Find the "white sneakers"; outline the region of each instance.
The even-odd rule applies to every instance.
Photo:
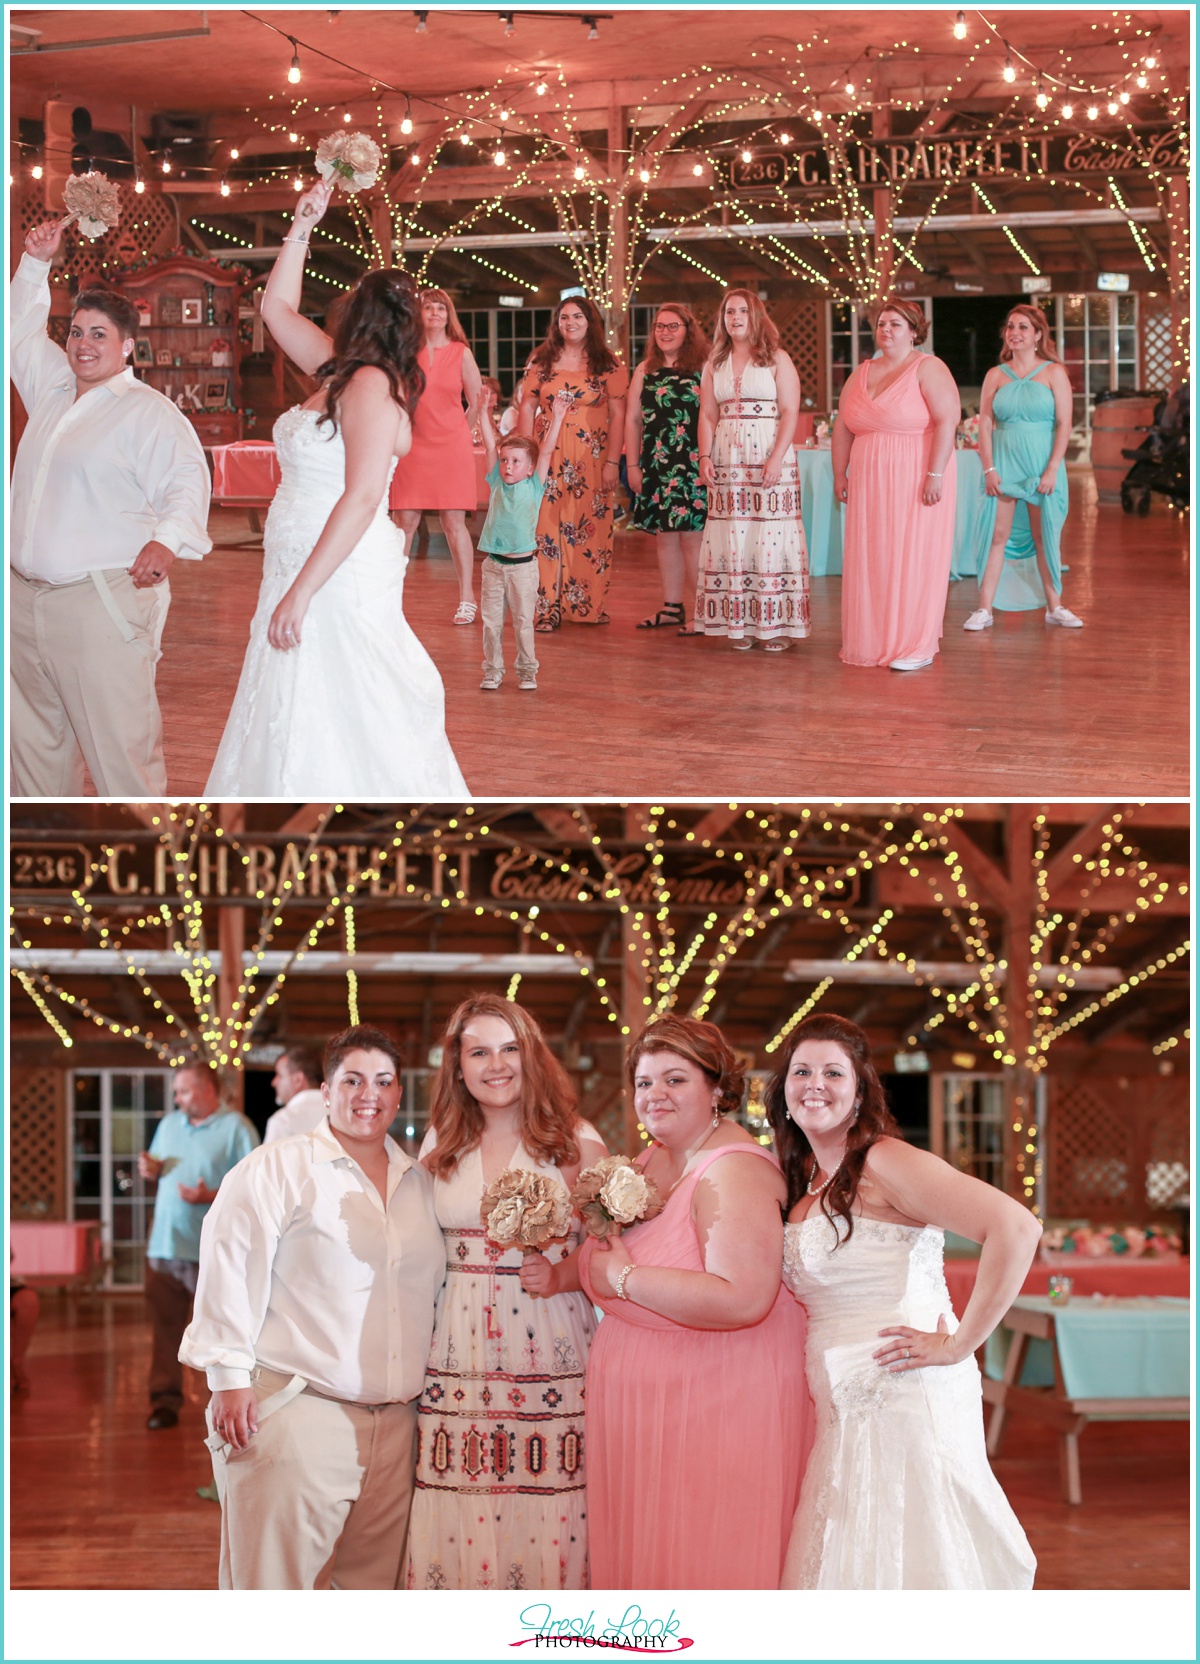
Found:
[[[985,608],[979,608],[970,615],[963,625],[963,630],[971,632],[981,631],[993,627],[994,621],[992,610]]]
[[[535,676],[531,674],[526,674],[519,677],[518,686],[518,690],[536,691],[537,687],[537,681]]]
[[[1083,627],[1083,621],[1071,611],[1060,604],[1057,608],[1045,611],[1045,622],[1063,627],[1075,629]]]
[[[500,688],[502,677],[489,674],[484,676],[480,684],[480,689],[492,691]]]
[[[889,668],[896,671],[914,671],[928,666],[933,663],[932,657],[920,658],[899,659],[891,662]]]

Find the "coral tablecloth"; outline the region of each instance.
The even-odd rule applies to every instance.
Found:
[[[1087,1297],[1095,1293],[1112,1296],[1167,1295],[1186,1297],[1190,1295],[1190,1260],[1186,1258],[1167,1260],[1081,1259],[1078,1266],[1055,1265],[1051,1267],[1036,1261],[1022,1285],[1021,1295],[1046,1295],[1051,1275],[1070,1275],[1073,1281],[1073,1298]],[[947,1284],[955,1312],[961,1317],[974,1286],[979,1264],[977,1259],[947,1260],[945,1268]]]
[[[219,502],[225,499],[269,503],[280,482],[280,472],[274,444],[269,442],[247,441],[229,445],[213,447],[213,499]],[[487,467],[485,450],[480,446],[474,448],[476,470],[478,506],[485,507],[489,499],[485,478]]]

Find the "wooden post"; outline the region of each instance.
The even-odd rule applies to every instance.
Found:
[[[221,969],[218,981],[218,1012],[221,1023],[228,1035],[233,1014],[233,1006],[242,973],[242,959],[245,942],[245,912],[241,906],[221,906],[218,915],[218,943],[221,954]],[[244,1070],[231,1068],[224,1071],[222,1077],[225,1097],[233,1109],[242,1110],[244,1106]],[[218,806],[220,823],[228,833],[242,832],[245,827],[245,806],[241,803],[229,803]]]
[[[644,942],[634,923],[633,908],[622,916],[621,1020],[628,1033],[623,1036],[626,1045],[639,1034],[645,1025],[648,1009],[645,1002],[648,984],[643,964]],[[637,1117],[631,1092],[626,1088],[623,1094],[623,1146],[626,1153],[636,1155],[642,1144],[637,1128]],[[625,811],[625,832],[628,839],[640,839],[646,837],[647,821],[645,810],[632,805]]]
[[[1186,176],[1179,175],[1171,178],[1164,193],[1166,226],[1168,235],[1168,268],[1171,321],[1171,365],[1170,390],[1176,390],[1190,374],[1190,226],[1188,184]]]
[[[627,203],[625,185],[628,163],[625,148],[627,110],[614,99],[609,104],[606,182],[609,220],[607,246],[608,253],[606,331],[610,344],[628,366],[630,348],[629,307],[631,299],[627,286],[627,272],[629,247]]]
[[[1013,803],[1007,810],[1007,851],[1009,882],[1009,904],[1006,910],[1003,934],[1003,956],[1007,963],[1006,1000],[1009,1047],[1016,1060],[1005,1077],[1006,1097],[1004,1172],[1006,1192],[1025,1202],[1032,1202],[1033,1190],[1023,1181],[1032,1175],[1032,1157],[1027,1153],[1028,1129],[1035,1121],[1035,1075],[1030,1063],[1033,1025],[1029,980],[1032,970],[1032,933],[1037,899],[1033,868],[1033,806]]]
[[[380,249],[384,268],[390,268],[394,265],[393,228],[391,209],[388,199],[381,194],[372,198],[368,205],[373,235]]]
[[[889,188],[878,188],[872,192],[872,209],[875,227],[874,234],[875,260],[875,294],[872,298],[882,302],[891,293],[893,262],[892,222],[893,194]],[[885,101],[882,105],[877,102],[872,106],[872,137],[877,139],[890,137],[891,121],[890,103]],[[887,99],[888,89],[882,78],[882,71],[877,71],[875,85],[876,98],[881,92]]]

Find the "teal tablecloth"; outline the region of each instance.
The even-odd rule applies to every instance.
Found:
[[[1014,1305],[1053,1314],[1066,1394],[1072,1398],[1122,1398],[1187,1397],[1190,1392],[1190,1301],[1168,1296],[1121,1299],[1073,1299],[1063,1307],[1042,1296],[1021,1296]],[[1021,1386],[1051,1386],[1054,1380],[1051,1342],[1030,1339],[1020,1381]],[[986,1374],[1000,1379],[1013,1335],[1003,1322],[986,1344]]]
[[[834,501],[832,463],[830,449],[795,447],[801,486],[801,510],[809,554],[811,576],[841,575],[842,566],[844,506]],[[950,578],[976,577],[985,562],[990,536],[991,519],[987,511],[981,464],[977,450],[958,451],[955,537]]]

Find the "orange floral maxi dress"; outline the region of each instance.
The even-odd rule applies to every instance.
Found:
[[[575,395],[575,405],[565,418],[552,459],[537,526],[539,585],[536,618],[538,628],[556,628],[560,623],[595,624],[606,622],[605,604],[611,573],[614,505],[612,494],[603,490],[603,465],[610,433],[610,400],[626,396],[629,375],[622,365],[603,376],[528,370],[526,396],[534,399],[534,439],[539,445],[549,424],[552,400],[563,389]]]

